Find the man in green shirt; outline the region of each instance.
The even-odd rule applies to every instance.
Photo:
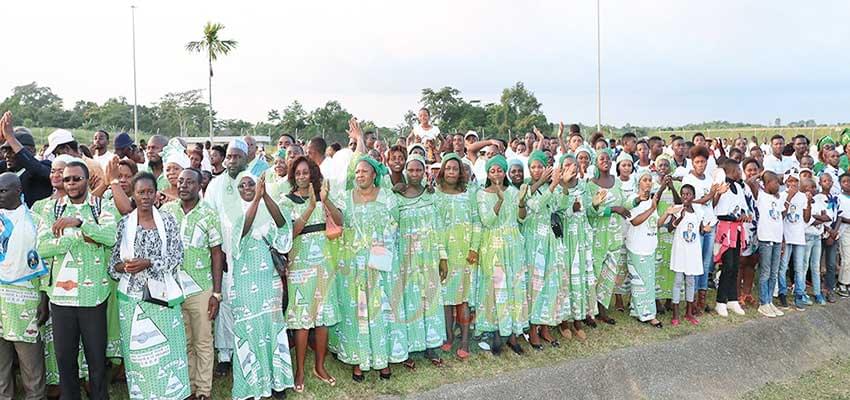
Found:
[[[106,375],[107,317],[107,299],[110,294],[111,281],[107,271],[110,249],[116,242],[115,212],[109,205],[102,207],[99,200],[88,193],[89,171],[85,164],[77,161],[67,163],[63,173],[63,180],[66,196],[56,201],[53,212],[46,215],[39,231],[38,252],[45,259],[54,258],[49,286],[46,291],[50,301],[54,331],[54,342],[63,398],[80,399],[80,392],[77,357],[81,338],[89,371],[89,379],[92,399],[108,399]]]
[[[0,399],[11,399],[15,397],[14,378],[11,361],[17,353],[21,373],[25,399],[32,400],[45,398],[45,361],[42,341],[39,335],[38,326],[43,325],[47,319],[46,306],[47,299],[40,294],[40,279],[47,271],[34,249],[36,236],[35,226],[29,210],[21,201],[22,186],[19,177],[15,173],[8,172],[0,175],[0,223],[3,227],[0,237],[0,253],[3,257],[0,263]]]
[[[188,363],[192,392],[197,400],[208,400],[211,396],[214,355],[212,322],[216,318],[221,298],[221,283],[224,261],[224,254],[221,248],[222,238],[219,217],[209,205],[200,201],[201,171],[193,168],[186,168],[179,174],[177,186],[179,201],[168,202],[162,207],[162,211],[171,213],[179,225],[180,236],[183,242],[184,254],[182,269],[179,274],[186,299],[182,306],[183,319],[186,331]]]

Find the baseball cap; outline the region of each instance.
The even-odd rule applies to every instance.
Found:
[[[134,143],[133,139],[131,138],[129,134],[125,132],[121,132],[115,137],[113,146],[116,150],[121,149],[127,148],[133,145]]]
[[[26,132],[18,130],[14,134],[14,136],[22,146],[35,146],[34,139],[32,135]],[[6,141],[0,148],[7,148],[12,146]]]
[[[75,141],[73,135],[70,131],[63,129],[57,129],[48,136],[48,147],[44,154],[50,155],[61,145]]]
[[[470,130],[464,135],[464,139],[468,138],[469,136],[473,136],[477,139],[479,138],[478,133],[472,130]]]

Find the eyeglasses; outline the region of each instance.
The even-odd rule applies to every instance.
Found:
[[[238,186],[238,188],[243,189],[247,189],[255,187],[256,185],[252,180],[251,182],[241,183]]]
[[[86,178],[82,176],[67,176],[62,178],[64,183],[77,182],[83,181]]]

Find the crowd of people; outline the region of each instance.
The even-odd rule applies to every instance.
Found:
[[[7,112],[0,120],[0,223],[0,372],[0,398],[15,398],[13,358],[27,399],[80,399],[82,386],[92,399],[108,399],[107,368],[125,382],[131,399],[210,399],[213,379],[232,377],[232,399],[283,398],[286,390],[302,393],[310,375],[312,384],[336,385],[326,367],[328,353],[351,368],[351,379],[360,383],[374,369],[382,380],[391,379],[391,364],[416,369],[415,358],[443,368],[447,357],[468,360],[475,346],[498,356],[505,347],[520,355],[572,340],[589,341],[588,327],[615,323],[611,310],[622,311],[653,328],[698,323],[711,310],[721,317],[753,311],[771,319],[850,296],[850,179],[847,151],[827,135],[812,147],[807,136],[774,136],[760,146],[757,138],[719,139],[702,135],[639,138],[630,132],[618,138],[583,134],[577,125],[563,126],[549,137],[536,128],[520,139],[481,139],[475,131],[443,134],[423,107],[411,135],[389,142],[350,120],[348,144],[329,144],[319,136],[304,142],[282,133],[270,158],[251,136],[231,140],[227,145],[189,144],[184,139],[155,136],[138,145],[129,134],[98,131],[89,147],[77,142],[71,131],[56,129],[40,152],[27,128],[13,128],[13,116]],[[304,371],[309,347],[315,358],[312,371]],[[850,131],[837,141],[850,145]]]

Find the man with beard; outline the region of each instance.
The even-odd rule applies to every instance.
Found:
[[[183,241],[184,255],[182,269],[179,274],[186,301],[181,305],[186,332],[189,374],[193,396],[198,400],[209,400],[211,395],[214,355],[212,322],[218,314],[219,304],[222,299],[221,285],[224,261],[224,254],[221,248],[223,238],[219,218],[208,204],[200,201],[200,190],[203,177],[200,169],[188,168],[181,171],[177,185],[179,202],[170,202],[163,206],[162,210],[171,213],[179,225],[180,236]]]
[[[204,200],[218,216],[223,238],[229,238],[241,231],[241,227],[236,227],[235,223],[243,212],[241,207],[242,203],[238,188],[237,176],[246,169],[247,163],[248,145],[241,139],[234,139],[228,145],[225,159],[226,173],[220,175],[211,181],[206,191]],[[233,352],[234,341],[233,332],[233,320],[228,293],[228,289],[232,282],[232,270],[226,267],[232,264],[230,244],[231,240],[223,240],[222,249],[226,255],[226,262],[223,275],[221,292],[224,296],[220,305],[219,313],[214,326],[215,332],[215,346],[218,353],[219,364],[215,367],[215,375],[220,376],[226,375],[232,367],[231,361]]]
[[[13,131],[12,126],[12,116],[11,112],[6,112],[0,120],[0,133],[3,143],[0,148],[4,159],[0,162],[0,172],[12,171],[19,176],[26,204],[29,208],[38,200],[48,197],[52,192],[50,181],[51,162],[47,160],[40,161],[35,158],[35,141],[27,129],[23,128]]]
[[[107,300],[111,291],[111,281],[107,271],[107,262],[116,239],[115,211],[110,207],[102,207],[99,200],[89,194],[89,171],[85,163],[74,161],[67,163],[63,173],[63,182],[66,196],[56,201],[52,212],[45,216],[40,226],[38,238],[38,254],[45,259],[55,258],[47,291],[49,297],[54,331],[63,333],[53,336],[60,378],[60,386],[63,398],[80,399],[78,353],[81,338],[89,372],[92,399],[108,399],[106,374],[107,320]]]
[[[161,135],[153,135],[147,144],[146,149],[146,156],[149,163],[138,170],[152,173],[156,178],[157,191],[163,192],[170,187],[168,180],[164,171],[164,166],[162,156],[163,149],[168,143],[168,138]]]
[[[30,210],[20,201],[21,189],[21,182],[17,175],[10,172],[0,174],[0,223],[3,227],[0,237],[0,253],[3,257],[0,267],[0,361],[0,393],[0,398],[15,398],[14,377],[11,360],[17,355],[21,373],[24,399],[32,400],[45,398],[45,360],[43,346],[38,327],[47,321],[47,299],[45,293],[41,291],[41,277],[49,272],[34,249],[37,234]]]
[[[109,134],[104,130],[97,130],[93,136],[93,140],[90,149],[92,151],[93,159],[99,163],[104,170],[108,163],[112,158],[114,154],[108,150]]]
[[[245,136],[244,141],[248,145],[247,158],[247,165],[246,169],[253,175],[257,177],[261,176],[269,167],[269,164],[262,154],[258,154],[258,147],[256,139],[251,136]]]

